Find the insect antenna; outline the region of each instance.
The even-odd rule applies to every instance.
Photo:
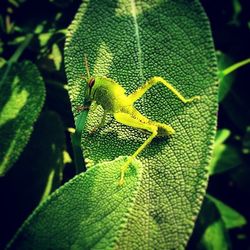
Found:
[[[87,75],[88,78],[90,78],[89,64],[88,63],[87,54],[84,54],[84,62]]]

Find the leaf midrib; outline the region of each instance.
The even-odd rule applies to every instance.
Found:
[[[137,12],[135,1],[136,0],[131,0],[131,13],[133,18],[135,29],[135,33],[138,49],[138,59],[139,65],[140,79],[143,80],[143,75],[142,58],[142,52],[140,39],[139,28],[136,12]]]

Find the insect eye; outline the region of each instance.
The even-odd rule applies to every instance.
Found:
[[[95,82],[95,79],[93,78],[92,77],[89,81],[88,86],[89,84],[89,88],[92,88]]]

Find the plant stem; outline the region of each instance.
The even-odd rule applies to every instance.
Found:
[[[81,148],[81,138],[82,132],[85,126],[87,118],[88,112],[89,111],[84,111],[82,112],[81,113],[76,120],[76,129],[74,134],[72,135],[71,136],[72,146],[73,148],[74,158],[76,169],[76,173],[80,173],[86,170],[84,162],[83,154]]]
[[[241,67],[245,65],[250,63],[250,58],[248,58],[244,60],[234,64],[230,66],[222,71],[222,75],[225,76],[236,70]]]
[[[7,62],[7,65],[2,77],[0,80],[0,88],[2,84],[6,79],[8,75],[13,63],[16,63],[23,52],[29,44],[32,38],[33,38],[33,34],[28,34],[26,38],[23,43],[19,46],[11,57]]]
[[[9,63],[11,64],[17,62],[19,58],[23,52],[29,44],[32,38],[33,38],[33,34],[28,34],[26,37],[26,38],[22,44],[20,44],[20,45],[16,50],[15,52],[11,57],[8,62]]]

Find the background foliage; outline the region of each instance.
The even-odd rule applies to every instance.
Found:
[[[6,176],[0,179],[0,196],[1,202],[0,225],[0,248],[4,246],[31,212],[47,195],[75,175],[69,129],[74,126],[67,90],[63,61],[63,51],[66,29],[72,20],[81,2],[72,0],[64,1],[56,0],[52,1],[10,0],[1,2],[0,9],[0,66],[3,67],[23,42],[28,34],[33,34],[32,38],[21,54],[19,61],[30,60],[36,65],[44,80],[46,91],[46,99],[41,113],[35,124],[30,140],[19,158],[12,167]],[[246,199],[250,196],[249,180],[250,176],[250,120],[248,83],[250,74],[249,66],[245,66],[224,78],[220,98],[220,106],[218,116],[218,133],[210,172],[211,176],[208,188],[208,195],[204,203],[193,234],[188,246],[189,249],[249,249],[250,243],[249,223],[250,217],[250,206]],[[250,7],[247,0],[215,1],[202,0],[202,3],[210,19],[216,48],[218,52],[219,69],[223,69],[232,64],[250,57],[249,45],[250,41]],[[39,176],[47,176],[42,181]]]

